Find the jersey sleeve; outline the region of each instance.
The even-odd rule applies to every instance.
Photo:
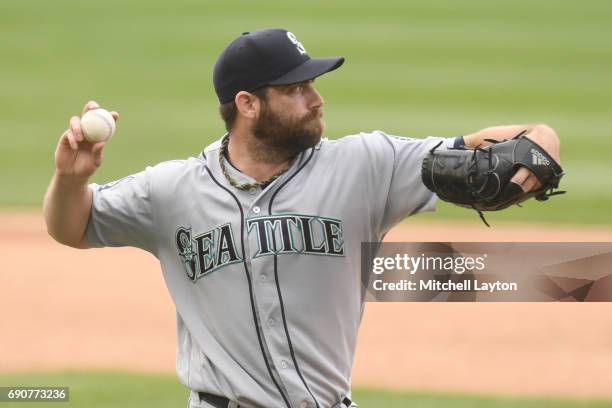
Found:
[[[435,194],[426,188],[421,179],[421,169],[422,161],[430,149],[439,144],[439,148],[448,148],[453,147],[462,140],[458,138],[428,137],[423,139],[417,138],[411,138],[389,135],[380,131],[367,134],[362,134],[366,147],[378,153],[371,155],[375,163],[370,163],[371,168],[378,176],[379,183],[371,194],[378,200],[378,207],[382,214],[377,233],[382,236],[392,227],[408,216],[422,212],[435,210],[437,198]]]
[[[91,213],[86,232],[87,240],[92,247],[109,247],[132,246],[140,248],[155,254],[156,250],[156,243],[154,225],[153,207],[151,193],[151,167],[146,170],[103,185],[93,183],[88,186],[93,192],[93,201]]]

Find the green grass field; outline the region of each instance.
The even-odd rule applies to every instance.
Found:
[[[52,374],[0,374],[0,386],[59,386],[70,387],[70,403],[21,403],[14,405],[23,408],[47,406],[79,408],[100,408],[104,407],[123,408],[154,408],[187,407],[188,391],[171,376],[100,372],[94,373],[72,372]],[[507,398],[445,394],[441,395],[422,393],[401,393],[359,389],[354,389],[353,396],[361,408],[514,408],[597,408],[612,407],[612,401],[547,399],[525,398]]]
[[[603,0],[567,1],[406,1],[392,0],[286,2],[175,0],[81,2],[74,0],[4,0],[0,3],[1,69],[0,82],[0,131],[3,137],[0,158],[0,207],[39,206],[53,170],[53,149],[71,114],[77,114],[86,101],[93,98],[122,114],[117,134],[106,150],[104,165],[93,180],[106,182],[163,160],[192,156],[223,133],[211,80],[212,66],[222,47],[242,31],[281,26],[293,30],[313,56],[344,55],[348,59],[342,69],[318,80],[318,87],[326,99],[327,136],[333,138],[361,131],[381,129],[393,134],[421,137],[427,135],[455,136],[495,124],[545,122],[556,128],[563,142],[562,156],[567,175],[561,185],[571,193],[545,204],[533,203],[489,217],[493,220],[542,220],[552,222],[612,224],[612,185],[608,177],[612,147],[610,111],[612,48],[608,47],[612,32],[612,3]],[[444,204],[437,217],[473,219],[473,213]]]

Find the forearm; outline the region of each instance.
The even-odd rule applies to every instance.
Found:
[[[501,141],[506,139],[510,139],[522,132],[525,132],[525,135],[545,149],[556,161],[560,163],[560,154],[559,156],[560,143],[559,139],[554,129],[545,124],[528,124],[526,125],[518,125],[498,126],[486,128],[472,134],[464,136],[465,146],[469,148],[484,147],[492,144],[485,139],[491,139]]]
[[[84,237],[91,210],[93,198],[93,194],[87,185],[87,179],[76,179],[69,177],[55,174],[52,180],[45,196],[43,207],[43,211],[48,233],[57,241],[65,245],[77,248],[87,248],[86,241]]]
[[[526,125],[517,125],[497,126],[485,128],[477,132],[464,136],[465,145],[469,148],[475,148],[478,146],[482,147],[491,144],[484,139],[502,140],[509,139],[524,131],[527,133],[531,132],[538,125],[530,124]]]

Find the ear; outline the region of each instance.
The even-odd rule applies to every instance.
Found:
[[[254,119],[258,116],[260,109],[260,103],[259,99],[255,95],[245,91],[240,91],[235,97],[235,102],[237,109],[241,116],[250,119]]]

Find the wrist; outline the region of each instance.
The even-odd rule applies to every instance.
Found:
[[[77,176],[73,174],[64,174],[60,172],[56,171],[54,178],[56,184],[61,188],[74,190],[79,189],[86,187],[89,183],[89,177],[83,176]]]

